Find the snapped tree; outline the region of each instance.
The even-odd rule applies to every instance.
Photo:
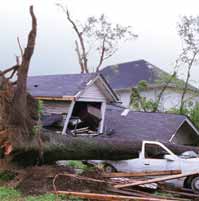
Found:
[[[98,72],[102,66],[103,62],[111,57],[118,51],[119,45],[122,41],[130,40],[138,36],[132,32],[130,26],[123,26],[119,24],[114,25],[108,21],[107,17],[103,14],[98,18],[93,16],[88,18],[86,22],[83,24],[73,19],[68,9],[61,4],[57,4],[65,14],[68,21],[72,26],[77,38],[75,41],[75,50],[77,54],[79,65],[80,65],[81,73],[87,73],[93,71]],[[95,52],[96,60],[98,60],[96,65],[91,68],[88,63],[89,61],[89,56],[92,51]]]
[[[34,50],[35,43],[37,30],[37,23],[36,18],[33,11],[33,7],[31,5],[30,9],[30,13],[32,20],[32,28],[29,34],[26,48],[22,53],[21,63],[17,58],[17,64],[12,67],[0,72],[0,146],[5,149],[7,154],[11,151],[18,141],[22,143],[24,138],[28,139],[31,135],[34,126],[37,120],[37,116],[36,109],[37,105],[35,100],[27,93],[27,77],[31,58],[33,54]],[[11,80],[16,73],[17,77],[15,83]],[[10,76],[6,77],[9,72]]]

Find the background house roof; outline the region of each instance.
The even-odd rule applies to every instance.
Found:
[[[34,96],[58,97],[69,96],[75,96],[75,94],[84,89],[89,81],[93,79],[97,76],[94,72],[90,74],[74,74],[54,75],[50,75],[34,76],[28,77],[27,88],[29,93]]]
[[[144,60],[135,60],[137,61],[128,62],[114,65],[108,66],[103,69],[102,69],[101,73],[106,79],[110,85],[114,90],[125,89],[130,89],[136,86],[139,82],[140,81],[144,80],[148,82],[152,87],[163,86],[165,84],[160,82],[164,82],[164,77],[168,77],[170,74]],[[169,87],[172,87],[177,88],[175,87],[182,88],[184,85],[184,81],[180,79],[176,79],[169,84]],[[197,91],[197,89],[193,86],[188,84],[188,88],[191,90]]]
[[[156,80],[160,78],[160,74],[165,72],[151,64],[144,60],[138,60],[136,61],[135,61],[124,63],[108,66],[104,68],[101,72],[113,89],[118,89],[131,88],[137,85],[139,81],[144,80],[145,80],[149,83],[154,83],[155,81]]]
[[[173,134],[175,134],[181,126],[187,119],[187,117],[183,115],[170,114],[164,113],[155,113],[139,112],[129,111],[125,117],[120,114],[124,111],[124,108],[120,107],[109,106],[106,111],[105,124],[105,132],[108,133],[112,130],[112,135],[109,137],[115,137],[120,138],[139,140],[156,140],[165,142],[169,142]],[[190,127],[196,135],[194,130],[190,125]]]

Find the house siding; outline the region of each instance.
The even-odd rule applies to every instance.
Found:
[[[106,97],[104,95],[96,85],[95,83],[93,84],[84,90],[82,94],[80,96],[78,100],[87,100],[87,101],[91,100],[96,101],[100,101],[104,102],[106,101]]]
[[[47,114],[51,113],[58,114],[64,114],[68,113],[68,108],[69,110],[70,104],[72,102],[68,101],[49,101],[45,100],[44,102],[43,100],[43,110],[44,114],[47,113]]]
[[[167,111],[173,108],[179,107],[181,98],[182,91],[173,89],[167,89],[164,93],[161,99],[160,106],[160,111]],[[123,105],[126,107],[129,107],[130,101],[131,92],[130,90],[126,90],[122,91],[118,90],[117,93],[119,95]],[[154,101],[155,101],[157,97],[160,92],[160,89],[153,89],[149,90],[141,92],[141,96],[145,97],[149,100],[150,99]],[[193,102],[193,104],[199,102],[199,94],[188,92],[185,97],[186,100],[189,100]]]
[[[172,140],[173,143],[177,144],[186,145],[190,145],[188,146],[192,145],[196,146],[197,145],[198,147],[199,143],[199,140],[195,133],[188,124],[186,121],[178,130],[176,134]]]

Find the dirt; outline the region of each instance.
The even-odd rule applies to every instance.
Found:
[[[47,193],[53,191],[53,180],[56,175],[66,173],[73,174],[75,173],[73,169],[69,167],[47,166],[43,166],[39,167],[34,167],[23,169],[25,170],[18,171],[17,176],[14,180],[11,181],[6,185],[15,187],[25,195],[37,195]],[[87,192],[100,193],[104,193],[107,187],[108,186],[103,183],[99,183],[101,182],[83,180],[78,178],[60,175],[61,176],[58,176],[55,182],[56,188],[58,190],[70,191]],[[101,172],[97,170],[92,170],[85,172],[81,175],[86,177],[98,179],[102,179]]]

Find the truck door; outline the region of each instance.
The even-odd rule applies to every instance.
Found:
[[[147,143],[147,142],[143,144],[144,148],[143,150],[144,152],[143,166],[145,171],[158,171],[175,170],[179,170],[180,168],[180,163],[177,156],[174,154],[163,145],[160,143],[157,142],[153,143],[151,142]]]

